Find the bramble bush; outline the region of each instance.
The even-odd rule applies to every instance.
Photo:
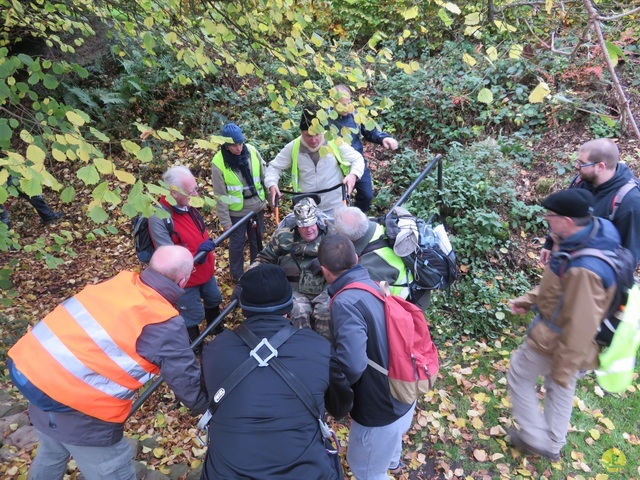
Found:
[[[414,191],[405,207],[410,211],[423,219],[437,213],[447,226],[460,268],[460,278],[447,292],[435,292],[428,315],[431,321],[443,330],[443,335],[454,337],[471,334],[492,337],[500,333],[512,323],[505,300],[521,293],[530,287],[533,279],[526,264],[519,259],[528,259],[522,239],[511,232],[537,233],[543,225],[541,218],[542,208],[537,205],[529,205],[519,198],[515,183],[519,170],[528,164],[531,153],[515,141],[500,137],[495,140],[491,138],[465,146],[454,142],[443,157],[444,175],[443,189],[438,191],[435,171]],[[382,190],[385,197],[376,199],[379,203],[396,198],[401,193],[399,185],[405,185],[416,176],[429,159],[423,161],[422,167],[416,162],[415,154],[398,155],[391,169],[397,191]]]

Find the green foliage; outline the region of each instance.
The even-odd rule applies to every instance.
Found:
[[[403,109],[390,110],[385,116],[385,121],[392,124],[414,138],[428,142],[431,149],[440,150],[450,141],[466,142],[483,134],[509,133],[516,132],[525,135],[540,131],[546,126],[545,107],[541,104],[530,104],[528,95],[538,82],[533,72],[534,67],[527,59],[498,59],[494,61],[485,60],[472,68],[459,60],[459,50],[473,51],[473,44],[446,42],[441,56],[427,59],[421,69],[410,75],[400,72],[390,74],[386,83],[379,89],[379,93],[389,97],[397,105],[411,104],[411,116]],[[491,101],[476,97],[483,90],[492,97]]]
[[[442,191],[438,190],[435,173],[429,176],[411,196],[405,208],[420,217],[427,218],[434,213],[439,213],[447,225],[462,274],[460,280],[447,292],[433,294],[430,313],[439,325],[446,325],[449,336],[467,333],[490,336],[500,332],[508,325],[510,316],[505,301],[529,288],[531,279],[528,273],[514,270],[517,262],[513,257],[522,253],[522,246],[510,239],[512,231],[537,232],[543,224],[541,218],[542,208],[537,205],[528,205],[519,198],[514,180],[520,169],[529,163],[531,153],[515,141],[503,138],[474,143],[467,147],[454,143],[444,157],[444,175]],[[396,194],[400,193],[404,181],[415,178],[420,167],[413,157],[398,157],[392,168]],[[385,196],[380,202],[389,201]]]

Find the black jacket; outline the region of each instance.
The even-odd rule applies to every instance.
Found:
[[[640,262],[640,189],[635,188],[627,193],[615,214],[613,221],[620,235],[622,245],[633,253],[636,263]],[[614,198],[621,187],[634,177],[633,172],[623,163],[618,163],[615,175],[608,181],[596,187],[582,180],[577,176],[571,183],[569,188],[586,188],[595,196],[594,215],[600,217],[608,219],[612,212]],[[544,247],[550,249],[553,244],[549,239]]]
[[[338,479],[324,447],[317,419],[312,415],[299,398],[271,367],[258,367],[239,383],[220,404],[209,424],[210,443],[201,479],[236,479],[240,478],[263,479]],[[300,329],[278,349],[278,357],[309,390],[314,396],[322,412],[327,398],[328,412],[337,417],[344,416],[351,408],[353,396],[347,380],[338,365],[328,341],[310,329]],[[224,381],[249,355],[249,348],[233,331],[225,331],[204,347],[202,358],[204,381],[212,396]],[[270,338],[289,322],[285,317],[275,315],[249,316],[244,323],[259,338]]]

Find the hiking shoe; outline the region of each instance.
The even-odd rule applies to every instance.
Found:
[[[57,212],[52,216],[46,219],[47,220],[42,220],[42,224],[43,226],[47,226],[56,222],[61,218],[63,217],[63,213]]]
[[[553,453],[546,450],[536,448],[530,445],[523,440],[520,435],[518,431],[512,428],[508,428],[506,432],[510,439],[510,443],[517,449],[528,453],[544,457],[553,462],[558,462],[560,459],[560,453]]]
[[[398,475],[402,473],[406,467],[406,465],[401,459],[398,464],[395,468],[389,468],[388,470],[390,474],[394,475]]]

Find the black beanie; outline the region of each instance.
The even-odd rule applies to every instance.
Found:
[[[312,124],[313,119],[315,119],[318,111],[318,107],[314,106],[304,106],[302,112],[299,125],[300,131],[308,131]]]
[[[293,306],[293,294],[291,286],[282,267],[268,264],[261,264],[245,272],[240,279],[239,283],[241,290],[239,301],[240,306],[246,316],[262,314],[284,315],[290,312]]]
[[[591,216],[593,212],[594,197],[588,190],[581,188],[572,188],[552,194],[546,197],[542,203],[543,207],[559,215],[574,218],[578,218]]]

